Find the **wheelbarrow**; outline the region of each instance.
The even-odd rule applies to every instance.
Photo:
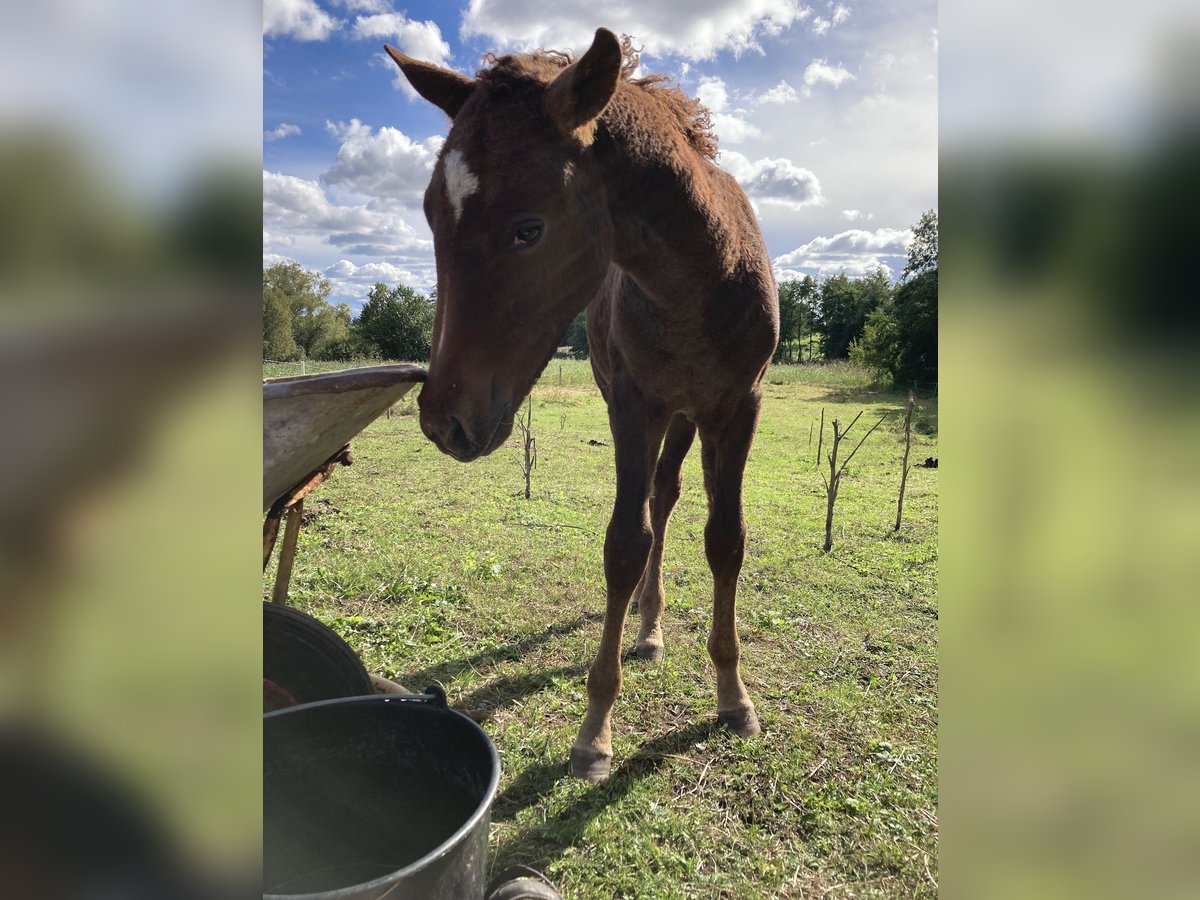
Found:
[[[268,566],[282,520],[286,517],[285,532],[271,602],[286,603],[305,497],[332,475],[339,466],[352,464],[350,441],[427,377],[425,368],[409,364],[397,364],[264,380],[263,387],[263,507],[266,514],[263,535],[263,568]]]

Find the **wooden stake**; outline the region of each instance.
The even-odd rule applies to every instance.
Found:
[[[825,411],[822,407],[821,413],[819,437],[818,448],[816,460],[816,465],[820,466],[823,439]]]
[[[518,414],[516,421],[517,427],[523,436],[523,448],[524,456],[522,466],[522,470],[525,480],[525,490],[524,495],[527,500],[531,498],[531,474],[536,465],[537,457],[537,446],[532,430],[532,391],[529,396],[527,410],[524,416]]]
[[[861,417],[862,410],[845,429],[841,430],[839,420],[833,419],[832,426],[834,436],[831,450],[827,456],[830,473],[828,477],[821,473],[827,492],[827,506],[823,552],[829,552],[832,548],[832,528],[835,504],[841,480],[847,465],[873,431],[877,429],[887,416],[882,416],[867,432],[839,466],[837,460],[841,442]]]
[[[909,458],[911,439],[911,420],[915,406],[915,398],[913,393],[910,389],[904,425],[905,445],[902,467],[902,476],[899,491],[896,521],[893,531],[898,532],[901,526],[906,481],[909,468]]]

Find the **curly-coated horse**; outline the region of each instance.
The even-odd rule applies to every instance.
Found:
[[[452,123],[423,202],[434,238],[438,296],[428,377],[419,398],[421,428],[442,451],[465,463],[493,451],[511,435],[514,414],[553,354],[572,320],[586,307],[592,371],[607,403],[615,451],[617,496],[603,547],[608,602],[599,650],[588,674],[588,711],[571,751],[571,772],[595,782],[608,777],[612,755],[610,717],[621,683],[621,635],[630,600],[636,596],[642,623],[634,655],[655,661],[663,655],[663,543],[669,517],[680,492],[682,463],[698,432],[709,511],[703,540],[714,583],[714,616],[707,646],[717,674],[717,717],[740,736],[759,733],[757,714],[740,676],[734,601],[747,538],[742,506],[743,473],[760,414],[761,380],[778,340],[778,304],[770,259],[753,210],[735,180],[715,165],[716,146],[706,110],[660,76],[633,78],[638,59],[629,41],[601,28],[581,59],[554,52],[492,57],[473,79],[386,48],[417,92],[449,115]]]

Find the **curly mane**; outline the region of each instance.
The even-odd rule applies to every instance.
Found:
[[[632,77],[640,64],[640,50],[634,48],[630,35],[621,35],[622,62],[620,89],[634,88],[655,102],[685,137],[689,145],[707,159],[714,160],[718,152],[717,138],[713,133],[709,110],[698,100],[687,96],[679,85],[672,83],[668,75],[654,74],[638,78]],[[573,61],[572,54],[563,51],[539,49],[528,54],[484,55],[484,61],[489,67],[478,70],[476,77],[489,91],[499,94],[511,94],[531,85],[546,85]]]

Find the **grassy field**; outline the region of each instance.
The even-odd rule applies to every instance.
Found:
[[[309,498],[292,585],[292,603],[330,624],[356,648],[370,669],[416,689],[440,681],[454,706],[480,722],[499,747],[504,773],[492,817],[491,869],[524,863],[545,871],[569,900],[631,898],[917,897],[937,894],[937,470],[914,469],[909,477],[903,529],[892,534],[902,451],[903,396],[872,391],[869,377],[850,366],[775,367],[768,373],[761,427],[747,470],[745,494],[750,536],[739,596],[742,672],[765,731],[744,741],[716,726],[713,669],[705,651],[712,589],[703,551],[704,499],[697,450],[689,456],[666,550],[666,660],[657,666],[627,659],[623,689],[613,713],[614,763],[611,781],[596,787],[566,776],[566,758],[586,706],[585,676],[597,644],[604,598],[601,546],[614,491],[612,449],[605,408],[585,363],[554,360],[534,392],[534,427],[539,449],[532,499],[525,501],[516,441],[467,466],[440,454],[420,433],[411,401],[378,420],[353,442],[355,461]],[[817,424],[821,410],[846,422],[864,408],[855,436],[881,415],[888,416],[847,470],[838,504],[832,553],[823,555],[824,489],[816,468]],[[913,460],[937,455],[937,404],[928,399],[917,412]],[[633,618],[626,626],[626,647],[637,637]]]

